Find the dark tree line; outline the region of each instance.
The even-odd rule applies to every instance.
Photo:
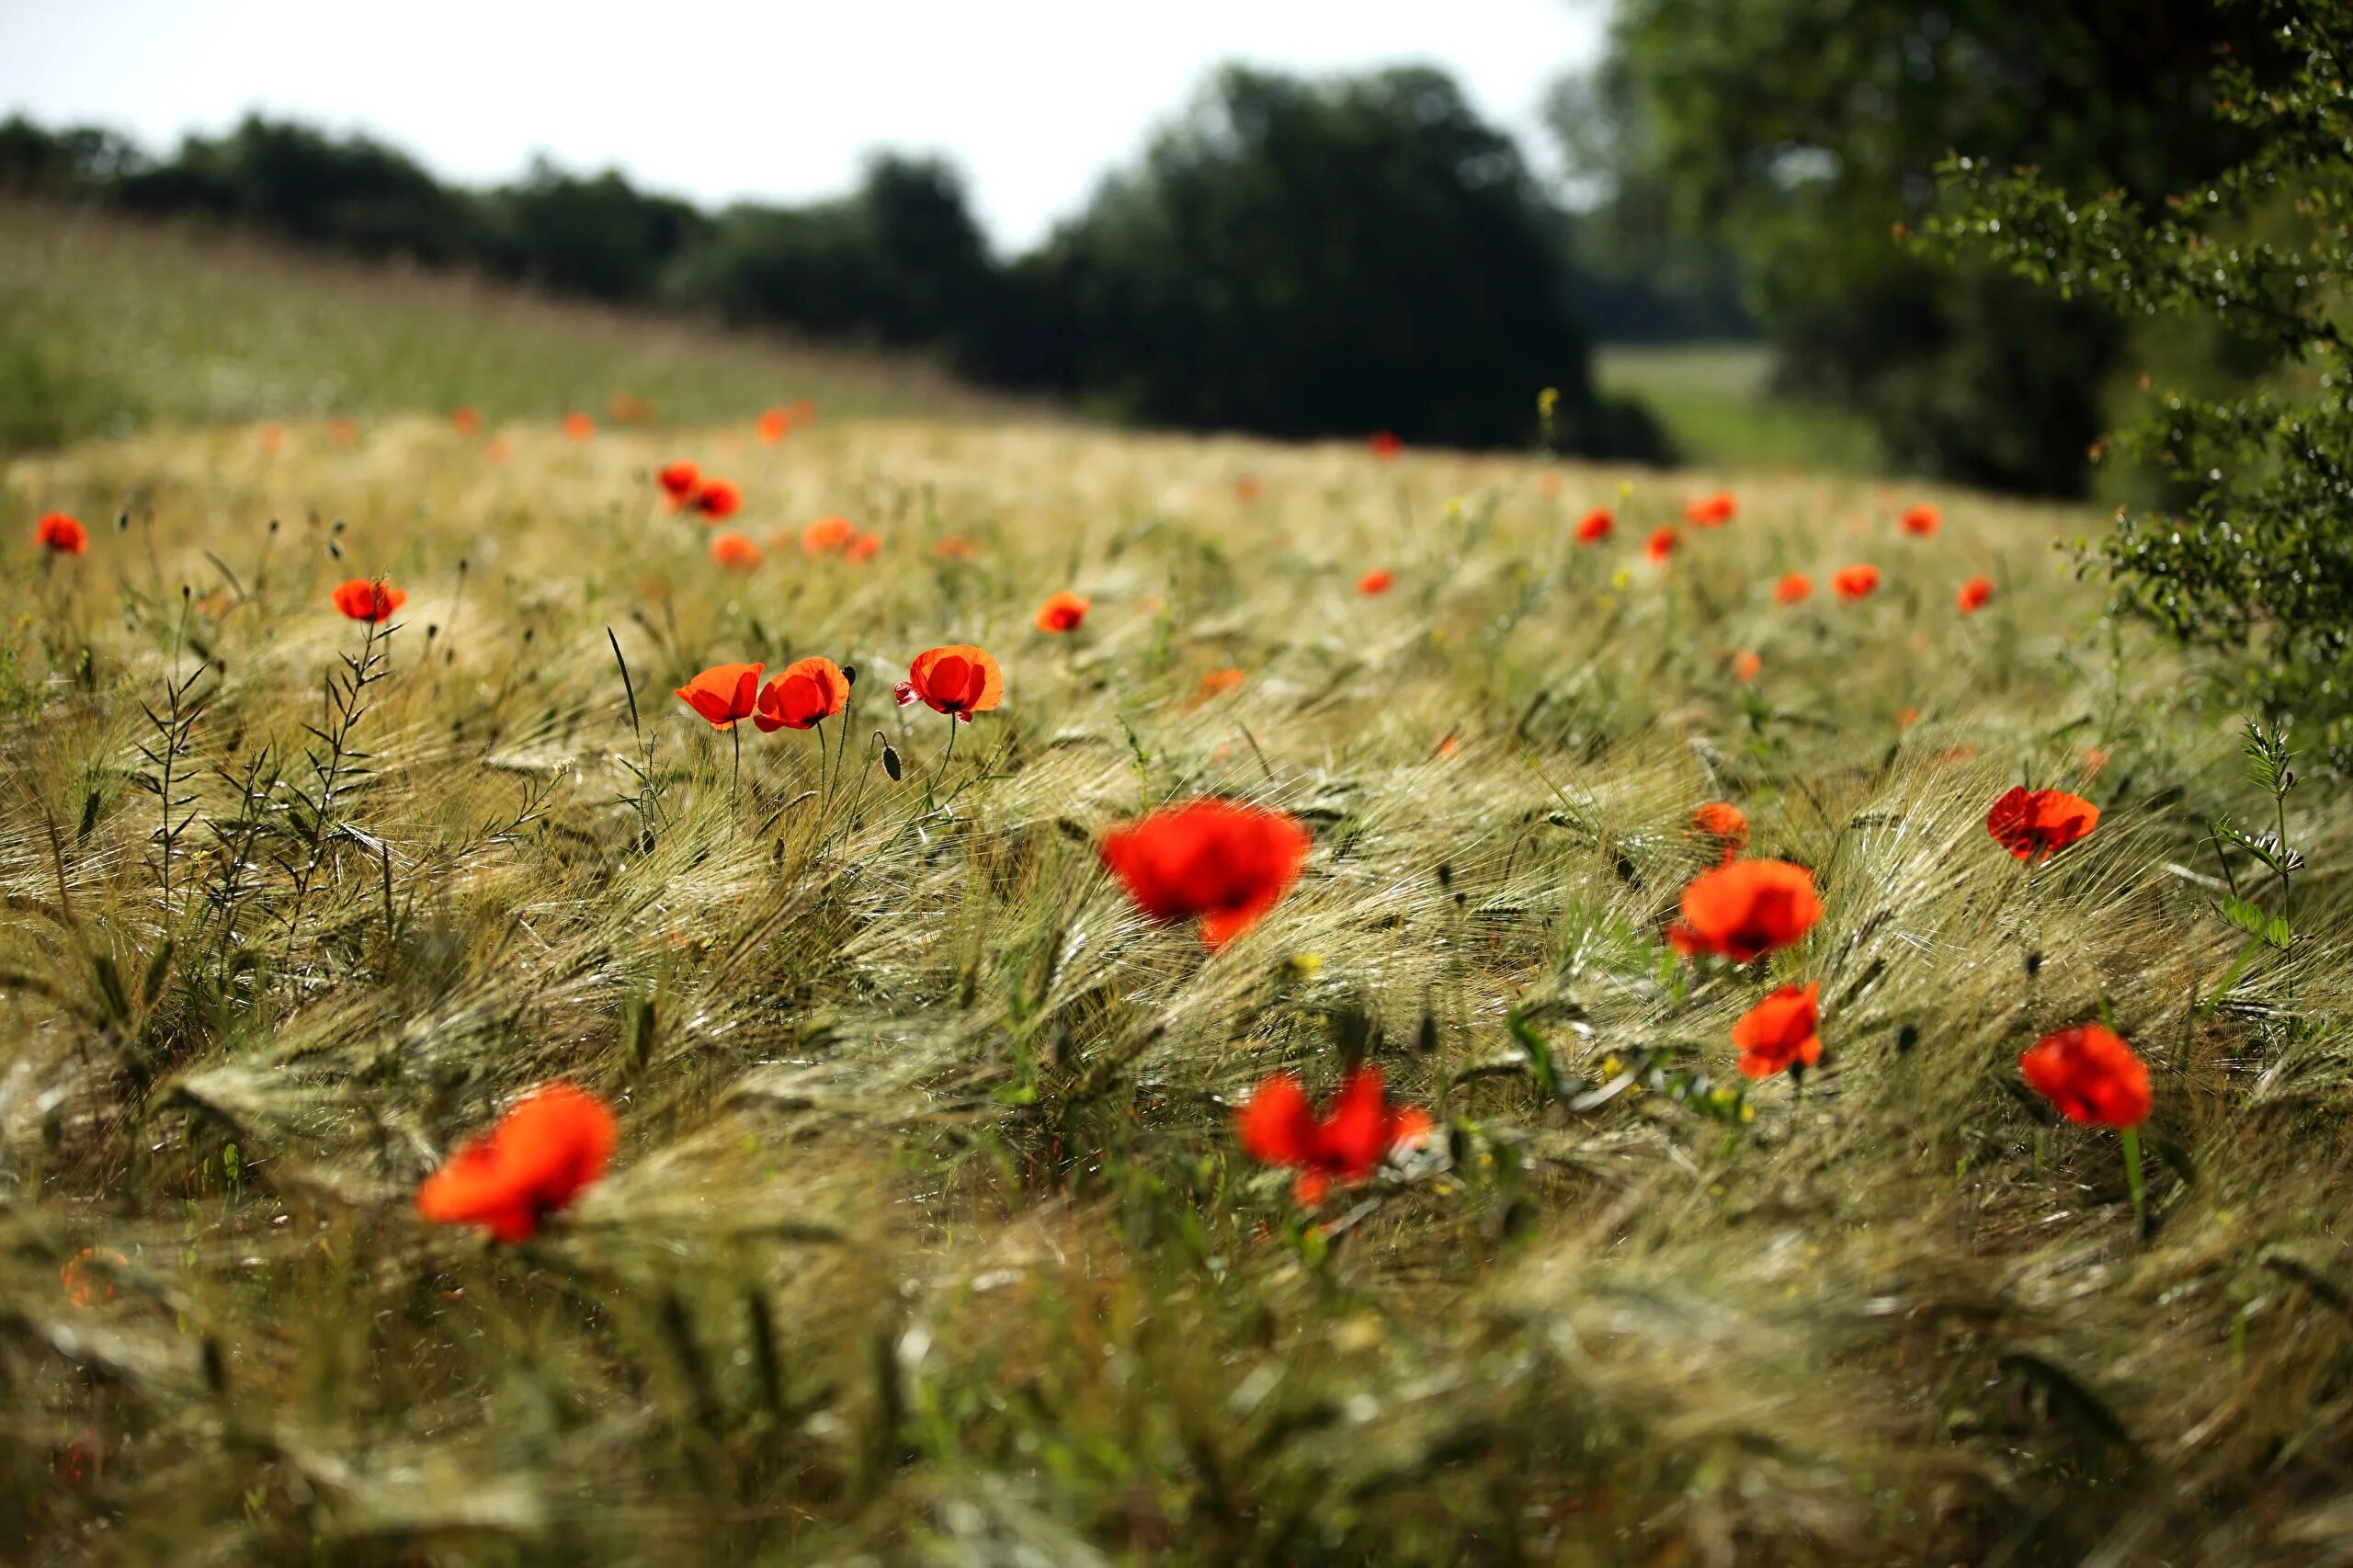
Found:
[[[2084,297],[2064,298],[1973,258],[1924,257],[1904,242],[1938,210],[1938,165],[1955,153],[2000,168],[2030,165],[2058,185],[2148,201],[2203,180],[2247,153],[2245,135],[2215,125],[2211,74],[2222,61],[2242,62],[2259,88],[2281,82],[2287,60],[2256,5],[2213,0],[2073,0],[2062,6],[1990,0],[1618,0],[1608,53],[1598,70],[1563,87],[1552,118],[1572,159],[1609,198],[1583,225],[1593,257],[1614,253],[1628,270],[1705,290],[1731,267],[1777,354],[1781,391],[1851,406],[1870,417],[1896,466],[1997,488],[2066,494],[2085,488],[2088,454],[2153,347]]]
[[[636,188],[615,172],[584,177],[540,163],[518,182],[482,191],[445,185],[394,147],[257,118],[158,159],[108,131],[0,123],[0,188],[153,215],[204,217],[358,256],[469,268],[574,297],[692,312],[830,340],[927,348],[981,381],[1069,397],[1112,416],[1176,427],[1316,437],[1391,429],[1410,441],[1495,448],[1537,440],[1539,391],[1555,388],[1554,436],[1564,450],[1643,459],[1665,455],[1647,418],[1594,394],[1580,304],[1638,316],[1656,307],[1574,267],[1572,221],[1542,194],[1509,138],[1482,122],[1445,75],[1408,69],[1321,84],[1236,68],[1216,75],[1191,108],[1043,245],[1007,263],[992,256],[954,169],[936,160],[881,155],[847,196],[806,207],[741,205],[714,213]]]

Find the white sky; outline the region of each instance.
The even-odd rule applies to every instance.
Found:
[[[1550,162],[1533,111],[1552,77],[1598,54],[1607,0],[793,0],[560,5],[505,0],[0,0],[0,114],[21,112],[42,123],[100,122],[165,152],[188,130],[222,131],[250,108],[388,140],[444,177],[477,185],[514,176],[538,151],[579,172],[618,165],[638,184],[715,205],[741,198],[796,202],[846,190],[867,152],[882,147],[948,153],[964,171],[981,220],[1002,249],[1028,245],[1083,202],[1104,170],[1132,158],[1152,126],[1179,109],[1212,64],[1234,59],[1315,74],[1412,61],[1448,68],[1484,116],[1514,131],[1540,167]]]

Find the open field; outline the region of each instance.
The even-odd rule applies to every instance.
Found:
[[[1898,530],[1904,494],[1834,474],[1732,478],[1739,515],[1649,564],[1643,541],[1720,479],[1017,426],[833,421],[761,447],[743,416],[665,436],[517,428],[503,464],[435,418],[293,425],[270,454],[249,425],[81,446],[6,471],[0,955],[0,1555],[28,1563],[1051,1562],[2324,1563],[2353,1554],[2353,1281],[2341,812],[2316,781],[2289,798],[2297,946],[2253,954],[2219,917],[2210,818],[2270,816],[2188,664],[2114,623],[2055,544],[2095,520],[1948,493],[1935,538]],[[1281,806],[1314,835],[1299,885],[1223,949],[1144,919],[1097,859],[1108,826],[1202,793]],[[620,1126],[611,1175],[518,1245],[419,1219],[417,1183],[530,1086],[563,1077],[608,1098]],[[1358,1054],[1440,1124],[1393,1168],[1308,1212],[1235,1142],[1233,1108],[1278,1068],[1326,1094]],[[1678,958],[1661,935],[1716,850],[1691,815],[1717,800],[1746,812],[1751,853],[1812,867],[1827,911],[1805,940],[1750,967]],[[858,668],[847,758],[827,776],[809,733],[714,733],[669,693],[707,665],[820,653]],[[2152,1067],[2144,1223],[2113,1133],[2059,1121],[2018,1080],[2026,1045],[2107,1013]],[[1802,1081],[1734,1074],[1731,1025],[1778,981],[1819,983],[1824,1057]],[[2104,808],[2097,832],[2031,873],[1987,836],[1988,803],[2016,782],[2078,790]],[[889,694],[919,650],[958,642],[996,655],[1006,700],[965,730]],[[657,506],[652,471],[680,457],[742,483],[756,571],[714,566],[708,528]],[[329,606],[337,581],[385,575],[408,600],[381,637]],[[52,508],[93,525],[88,554],[39,562],[26,538]],[[874,534],[871,560],[804,554],[801,530],[828,514]],[[1094,602],[1074,635],[1032,630],[1040,601],[1072,587]],[[1878,591],[1845,603],[1827,575],[1875,562]],[[1615,535],[1582,547],[1571,528],[1594,506],[1616,508]],[[1963,617],[1955,590],[1983,572],[1993,601]],[[402,390],[491,404],[479,383]]]
[[[228,233],[0,200],[0,452],[91,436],[118,436],[152,425],[476,407],[487,420],[552,419],[576,409],[605,418],[616,392],[648,403],[665,419],[709,422],[808,397],[830,415],[1006,414],[1013,403],[970,391],[922,361],[810,346],[650,315],[549,301],[524,290],[455,276],[312,256]]]
[[[1757,342],[1659,345],[1606,345],[1597,347],[1592,360],[1596,384],[1606,393],[1637,400],[1654,415],[1684,460],[1700,465],[1786,472],[1832,471],[1864,474],[1885,468],[1876,435],[1867,421],[1849,412],[1777,400],[1767,390],[1772,351]]]

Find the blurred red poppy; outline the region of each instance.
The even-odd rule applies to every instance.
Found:
[[[336,445],[348,445],[356,437],[356,423],[348,417],[338,417],[331,422],[329,429],[331,438]]]
[[[348,618],[364,622],[378,623],[387,619],[405,603],[406,594],[383,580],[352,579],[338,585],[330,596],[335,608]]]
[[[788,411],[781,407],[771,407],[763,412],[756,422],[756,428],[758,437],[763,443],[773,445],[781,440],[791,426]]]
[[[806,426],[814,423],[818,416],[817,404],[812,400],[803,398],[793,401],[786,410],[790,425],[795,427]]]
[[[1693,813],[1693,824],[1699,832],[1723,841],[1725,860],[1729,861],[1749,840],[1749,824],[1744,812],[1731,803],[1719,801],[1701,804]]]
[[[2049,1034],[2021,1055],[2018,1067],[2028,1085],[2052,1103],[2066,1119],[2079,1124],[2132,1128],[2147,1119],[2153,1108],[2153,1092],[2148,1069],[2121,1037],[2103,1024],[2088,1023]]]
[[[1956,593],[1956,603],[1961,612],[1965,615],[1973,614],[1990,601],[1994,592],[1994,585],[1990,577],[1981,574],[1967,580]]]
[[[1900,523],[1904,532],[1916,537],[1930,537],[1937,533],[1942,522],[1939,509],[1931,505],[1920,504],[1912,506],[1902,514]]]
[[[1650,536],[1645,546],[1645,557],[1652,564],[1661,564],[1667,561],[1678,546],[1679,537],[1673,526],[1662,526]]]
[[[1745,684],[1752,681],[1760,671],[1762,663],[1761,656],[1754,651],[1743,649],[1735,652],[1731,661],[1731,671],[1738,681]]]
[[[1614,530],[1615,517],[1608,508],[1596,508],[1586,515],[1576,527],[1574,537],[1579,544],[1593,545],[1607,540]]]
[[[1100,856],[1143,913],[1163,923],[1199,918],[1203,944],[1214,949],[1233,939],[1274,907],[1297,880],[1313,843],[1307,829],[1289,813],[1238,801],[1211,798],[1167,808],[1105,833]]]
[[[1404,443],[1401,437],[1390,431],[1382,430],[1375,433],[1370,437],[1369,446],[1376,459],[1388,460],[1397,457],[1403,450]]]
[[[937,711],[969,723],[972,713],[995,709],[1002,700],[1004,683],[1000,668],[993,657],[977,646],[949,645],[922,652],[911,664],[909,676],[896,687],[896,699],[902,708],[919,700]]]
[[[743,497],[741,488],[732,482],[717,479],[705,480],[694,490],[690,506],[709,522],[716,522],[734,516],[741,508]]]
[[[2033,865],[2048,860],[2053,854],[2089,835],[2097,826],[2101,815],[2098,806],[2075,794],[2056,790],[2031,790],[2015,786],[1998,798],[1987,814],[1988,833],[2018,859]]]
[[[1686,503],[1685,513],[1687,521],[1697,527],[1720,527],[1733,520],[1737,512],[1737,503],[1732,494],[1721,492],[1707,496],[1694,498]]]
[[[1746,1012],[1734,1025],[1730,1037],[1741,1051],[1736,1066],[1745,1076],[1765,1078],[1800,1065],[1811,1066],[1819,1061],[1823,1046],[1818,1035],[1818,982],[1802,987],[1784,984]]]
[[[1858,563],[1842,568],[1834,574],[1832,581],[1835,591],[1841,599],[1853,602],[1869,597],[1879,585],[1880,574],[1876,567],[1867,563]]]
[[[453,411],[451,417],[452,428],[461,436],[472,436],[480,429],[481,420],[478,411],[470,406],[461,406]]]
[[[798,661],[779,673],[759,693],[753,722],[760,731],[771,733],[779,728],[805,730],[845,710],[850,691],[849,680],[840,667],[829,658],[813,657]]]
[[[855,537],[856,530],[847,519],[837,516],[827,516],[814,520],[801,533],[801,545],[804,552],[813,556],[845,549]]]
[[[1263,493],[1263,483],[1256,477],[1245,475],[1233,481],[1233,488],[1236,498],[1245,505],[1256,502]]]
[[[676,689],[676,695],[716,729],[725,730],[754,712],[763,666],[762,663],[718,665],[698,673],[687,686]]]
[[[1681,900],[1682,920],[1668,928],[1667,940],[1687,957],[1713,952],[1743,963],[1801,940],[1824,912],[1809,869],[1790,863],[1768,859],[1737,859],[1701,874],[1687,886]]]
[[[75,517],[63,513],[51,513],[41,517],[37,523],[34,539],[37,544],[53,553],[78,556],[85,553],[88,547],[88,531]]]
[[[1428,1135],[1433,1124],[1418,1108],[1392,1106],[1380,1069],[1365,1065],[1349,1074],[1325,1114],[1319,1115],[1297,1079],[1278,1073],[1262,1083],[1236,1117],[1237,1136],[1245,1152],[1258,1163],[1301,1172],[1293,1185],[1293,1198],[1303,1209],[1320,1206],[1335,1183],[1348,1187],[1366,1181],[1396,1149]]]
[[[756,569],[763,562],[763,551],[748,537],[730,531],[718,533],[712,540],[710,552],[712,560],[722,567],[745,571]]]
[[[273,425],[265,426],[260,430],[258,437],[260,447],[266,454],[275,454],[280,449],[283,440],[282,427]]]
[[[1776,601],[1785,605],[1792,605],[1807,600],[1813,591],[1811,579],[1803,574],[1792,573],[1783,575],[1778,582],[1775,588]]]
[[[1357,585],[1359,594],[1368,597],[1375,597],[1388,592],[1394,585],[1394,574],[1387,569],[1374,569],[1364,574],[1358,580]]]
[[[970,559],[976,553],[976,546],[971,539],[960,535],[942,538],[933,546],[932,554],[938,559]]]
[[[692,498],[702,482],[699,465],[688,460],[671,462],[656,472],[656,483],[673,506],[683,506]]]
[[[1033,619],[1038,631],[1051,633],[1063,633],[1075,631],[1081,626],[1091,606],[1091,599],[1065,589],[1053,595],[1040,608]]]
[[[503,463],[508,460],[512,451],[511,443],[504,437],[494,437],[485,445],[484,453],[489,460],[494,463]]]
[[[854,562],[862,562],[872,559],[879,551],[881,543],[878,536],[870,533],[859,533],[851,539],[845,547],[843,552],[846,559]]]
[[[1186,704],[1188,709],[1197,708],[1219,696],[1240,687],[1246,679],[1245,672],[1239,668],[1229,667],[1210,670],[1202,675],[1190,699]]]
[[[484,1135],[466,1143],[420,1186],[415,1201],[421,1217],[436,1222],[483,1226],[500,1242],[517,1243],[533,1237],[546,1215],[568,1208],[583,1191],[601,1178],[618,1144],[618,1124],[609,1108],[597,1096],[560,1082],[522,1099]]]
[[[596,424],[592,416],[583,412],[574,412],[564,416],[562,427],[567,437],[576,441],[585,441],[595,435]]]

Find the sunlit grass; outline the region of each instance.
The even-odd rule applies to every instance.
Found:
[[[2200,708],[2190,667],[2101,616],[2055,543],[2091,519],[1946,493],[1936,539],[1900,534],[1901,494],[1833,474],[1673,478],[1476,459],[923,423],[824,424],[761,447],[745,412],[713,429],[573,442],[533,424],[500,464],[438,417],[291,425],[273,455],[251,425],[87,447],[8,470],[0,930],[0,1529],[33,1561],[1588,1562],[2321,1562],[2342,1550],[2347,1284],[2341,811],[2296,796],[2301,947],[2236,966],[2205,823],[2254,807],[2227,711]],[[1690,815],[1710,800],[1745,810],[1756,852],[1814,867],[1829,914],[1768,975],[1820,982],[1825,1060],[1802,1084],[1737,1077],[1727,1031],[1767,979],[1676,961],[1660,942],[1683,885],[1718,853]],[[1301,885],[1227,949],[1144,924],[1097,866],[1099,833],[1162,801],[1219,791],[1285,807],[1315,835]],[[415,1218],[416,1181],[524,1088],[564,1076],[613,1100],[622,1133],[613,1175],[532,1243],[506,1250]],[[1408,1175],[1338,1194],[1313,1228],[1231,1138],[1232,1105],[1278,1067],[1326,1093],[1358,1052],[1449,1130]],[[2109,1013],[2155,1074],[2144,1233],[2114,1139],[2050,1121],[2015,1068],[2039,1033]],[[820,654],[858,670],[848,744],[828,778],[814,735],[744,733],[743,763],[669,692],[707,664]],[[889,698],[913,653],[949,642],[989,648],[1007,689],[945,758],[946,722]],[[1986,835],[1987,804],[2021,779],[2096,798],[2098,831],[2030,874]],[[742,483],[758,572],[721,572],[702,526],[657,507],[652,471],[678,457]],[[356,701],[321,687],[367,638],[326,604],[335,582],[385,574],[410,597]],[[1741,509],[1651,569],[1643,538],[1721,485]],[[22,541],[52,506],[94,525],[90,554],[44,569]],[[803,554],[801,529],[835,514],[881,540],[870,562]],[[1035,631],[1038,606],[1065,587],[1093,600],[1078,635]],[[313,813],[319,764],[349,721],[336,806]],[[1849,562],[1881,568],[1875,595],[1843,605],[1825,581]],[[1609,544],[1571,540],[1595,505],[1619,513]],[[163,745],[176,806],[135,785]],[[1982,571],[1997,596],[1966,619],[1952,594]],[[1816,580],[1803,606],[1773,601],[1787,571]]]

